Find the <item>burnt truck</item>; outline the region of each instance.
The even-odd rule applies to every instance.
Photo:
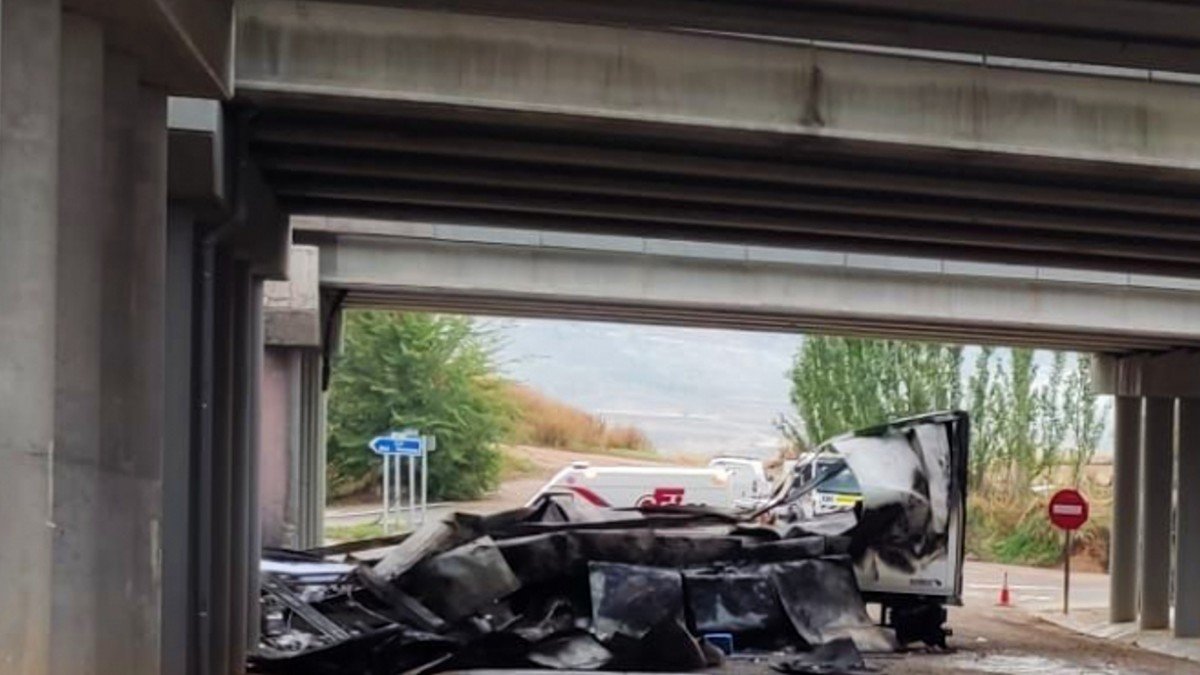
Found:
[[[571,490],[547,491],[525,507],[491,514],[452,513],[404,536],[324,549],[269,552],[261,567],[261,640],[250,660],[256,672],[295,675],[431,675],[482,668],[679,672],[712,669],[733,654],[782,660],[772,666],[784,672],[841,672],[864,666],[864,655],[893,652],[915,642],[946,646],[946,605],[961,601],[968,419],[964,412],[944,412],[898,421],[831,439],[815,452],[816,465],[787,473],[768,498],[730,508],[658,500],[627,508],[602,507]],[[797,509],[795,504],[835,479],[858,497],[849,509]],[[867,602],[883,606],[881,622],[868,614]],[[847,469],[858,487],[848,485]]]
[[[849,537],[851,559],[864,600],[881,605],[884,624],[894,627],[903,643],[908,636],[936,643],[944,640],[945,605],[962,605],[967,468],[970,428],[968,413],[948,410],[894,421],[839,436],[827,441],[783,477],[772,496],[758,510],[758,515],[777,527],[796,529],[793,535],[805,533]],[[857,498],[844,508],[816,510],[799,506],[829,483],[847,484],[847,470],[857,485]]]

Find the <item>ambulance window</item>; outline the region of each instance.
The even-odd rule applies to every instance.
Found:
[[[860,487],[858,481],[849,467],[843,464],[842,468],[819,485],[818,491],[828,493],[855,495],[860,494]]]

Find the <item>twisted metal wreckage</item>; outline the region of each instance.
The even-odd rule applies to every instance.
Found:
[[[695,670],[718,665],[725,654],[784,654],[775,667],[797,673],[849,672],[864,665],[860,652],[894,651],[916,641],[945,647],[945,604],[960,604],[968,421],[965,412],[945,412],[899,421],[830,440],[819,451],[840,457],[858,479],[863,500],[851,510],[806,517],[794,505],[842,466],[803,481],[795,471],[765,502],[746,512],[729,513],[694,507],[603,509],[576,502],[568,495],[546,495],[529,507],[485,516],[457,514],[418,530],[376,559],[352,559],[353,564],[328,562],[321,553],[276,552],[263,562],[263,637],[250,666],[257,672],[326,675],[412,675],[479,668],[669,671]],[[866,611],[867,601],[881,604],[881,621],[873,622]]]

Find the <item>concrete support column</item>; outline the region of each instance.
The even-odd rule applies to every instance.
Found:
[[[300,350],[286,347],[267,347],[264,354],[262,378],[260,421],[260,444],[259,507],[263,546],[298,548],[297,531],[299,473],[300,377],[301,358]]]
[[[60,64],[60,7],[56,0],[3,0],[0,4],[0,515],[0,672],[43,675],[49,667],[53,559],[53,465],[55,417],[56,260],[57,256]]]
[[[262,390],[261,447],[262,471],[260,479],[264,542],[306,549],[323,543],[323,522],[325,475],[321,364],[322,324],[320,319],[319,256],[316,247],[291,245],[289,249],[287,279],[264,282],[262,312],[267,357]]]
[[[1137,581],[1140,447],[1142,413],[1140,397],[1115,396],[1112,524],[1110,543],[1110,622],[1133,622],[1137,617]]]
[[[197,649],[195,638],[195,622],[197,599],[193,587],[201,565],[196,554],[196,494],[205,487],[197,481],[199,463],[193,440],[193,382],[193,352],[192,348],[195,240],[195,218],[190,209],[173,204],[169,210],[167,228],[167,289],[165,427],[169,436],[164,448],[163,483],[163,606],[162,639],[163,673],[188,673],[189,664],[194,662]]]
[[[233,551],[234,547],[232,489],[235,456],[232,431],[235,397],[233,366],[235,313],[234,308],[234,265],[230,256],[222,250],[212,250],[213,261],[212,330],[212,415],[211,492],[212,543],[210,568],[211,573],[210,640],[207,655],[210,673],[223,675],[230,672],[231,650],[229,625],[234,611],[232,604]]]
[[[141,85],[137,63],[111,50],[105,58],[105,173],[108,183],[103,270],[105,277],[102,300],[102,396],[101,453],[97,475],[100,513],[99,579],[105,616],[98,623],[99,638],[96,659],[103,672],[152,673],[160,668],[162,616],[162,476],[165,441],[166,245],[166,94]]]
[[[1172,498],[1174,422],[1175,399],[1147,396],[1144,400],[1140,476],[1140,521],[1141,543],[1139,563],[1140,628],[1145,629],[1166,629],[1170,622],[1171,516]]]
[[[232,512],[230,531],[230,611],[228,627],[229,660],[224,673],[244,673],[247,649],[257,636],[258,567],[261,556],[258,510],[258,392],[260,380],[262,333],[261,326],[262,282],[253,277],[247,263],[234,263],[233,289],[232,370],[231,466],[230,497]]]
[[[57,292],[55,449],[53,502],[55,531],[52,602],[52,635],[71,635],[71,640],[56,640],[51,656],[51,672],[82,675],[101,672],[95,658],[100,638],[96,620],[106,611],[97,598],[104,579],[98,554],[105,527],[100,475],[101,381],[102,254],[105,204],[104,173],[104,36],[100,23],[68,12],[63,16],[60,139],[60,172]]]
[[[246,654],[245,643],[249,598],[249,576],[251,571],[247,566],[251,516],[258,506],[250,500],[250,459],[247,455],[248,394],[246,387],[249,380],[249,354],[246,349],[248,308],[251,279],[247,264],[235,263],[233,308],[234,316],[232,355],[232,388],[233,404],[231,432],[231,499],[232,517],[229,535],[232,544],[230,564],[231,586],[229,631],[230,659],[225,672],[233,674],[243,674]]]
[[[299,469],[299,545],[303,548],[315,547],[324,544],[324,518],[327,482],[326,407],[327,397],[322,385],[323,356],[319,350],[307,349],[301,355],[300,410]]]
[[[1182,487],[1178,491],[1175,515],[1176,548],[1175,555],[1175,619],[1174,632],[1177,637],[1200,638],[1200,490],[1195,487],[1200,481],[1200,398],[1179,398],[1177,416],[1178,485]]]
[[[323,521],[325,494],[324,395],[321,389],[321,355],[317,349],[268,346],[264,354],[261,395],[260,471],[259,480],[263,545],[303,549],[319,546],[323,543]]]

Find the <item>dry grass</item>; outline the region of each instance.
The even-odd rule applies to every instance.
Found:
[[[513,383],[509,387],[509,395],[519,411],[519,417],[511,433],[510,443],[565,449],[583,452],[603,452],[611,450],[631,450],[637,452],[648,453],[653,451],[653,447],[647,436],[636,427],[624,425],[610,425],[601,418],[551,398],[529,387]]]
[[[1057,565],[1061,560],[1063,534],[1049,523],[1046,511],[1049,494],[1036,494],[1028,490],[1017,492],[1000,485],[989,485],[970,494],[968,507],[967,550],[975,556],[988,561],[1045,566]],[[1081,488],[1090,501],[1090,520],[1072,540],[1072,558],[1080,563],[1079,568],[1103,572],[1107,567],[1109,529],[1111,514],[1111,489],[1102,483],[1092,480],[1089,474]]]

